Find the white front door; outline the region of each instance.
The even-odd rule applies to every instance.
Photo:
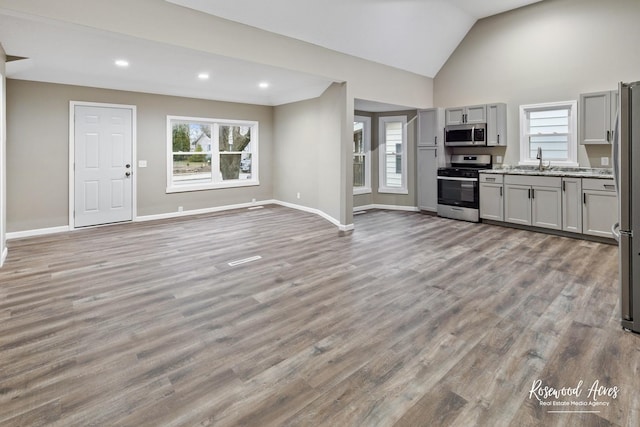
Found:
[[[74,113],[74,227],[81,227],[125,221],[131,221],[133,217],[133,168],[132,161],[133,111],[129,108],[75,105]]]

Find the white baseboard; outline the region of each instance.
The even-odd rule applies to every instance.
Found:
[[[274,200],[273,203],[286,207],[306,212],[315,214],[325,219],[337,227],[341,231],[350,231],[354,229],[354,224],[343,225],[336,219],[322,211],[317,209],[295,204],[292,203]]]
[[[2,267],[3,266],[6,259],[8,255],[8,248],[5,246],[0,257],[0,267]]]
[[[207,208],[183,211],[179,212],[173,212],[160,214],[140,216],[136,217],[134,221],[141,222],[174,218],[187,216],[203,214],[219,212],[237,209],[242,209],[270,204],[278,204],[278,202],[274,200],[264,200],[266,201],[251,202],[239,204],[229,205]]]
[[[405,211],[414,212],[419,212],[420,210],[418,207],[412,206],[390,205],[380,204],[372,204],[368,205],[365,205],[352,208],[354,212],[374,209],[389,210]]]
[[[57,226],[59,227],[54,227],[13,232],[8,232],[6,235],[6,239],[9,240],[21,238],[38,236],[66,232],[70,231],[70,226]]]
[[[337,227],[341,231],[349,231],[355,229],[353,224],[343,225],[336,219],[320,210],[277,200],[265,200],[263,201],[253,202],[200,209],[190,210],[179,212],[174,212],[152,215],[138,216],[133,220],[136,222],[142,222],[203,214],[219,212],[238,209],[242,209],[271,204],[275,204],[294,209],[315,214],[325,219]],[[44,235],[71,231],[71,227],[66,226],[55,227],[15,232],[11,232],[6,235],[7,240]]]

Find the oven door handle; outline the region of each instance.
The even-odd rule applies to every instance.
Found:
[[[439,176],[438,176],[437,175],[437,179],[440,180],[460,181],[478,182],[480,180],[477,178],[455,177]]]

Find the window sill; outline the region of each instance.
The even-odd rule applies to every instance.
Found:
[[[173,193],[200,191],[208,190],[225,189],[236,188],[254,186],[259,186],[259,181],[255,180],[248,180],[244,181],[234,181],[217,183],[197,184],[174,185],[166,188],[166,194]]]
[[[371,188],[366,187],[368,188],[357,187],[359,188],[354,187],[353,191],[353,195],[371,194],[372,192]]]
[[[386,188],[382,187],[378,189],[378,193],[381,194],[386,194],[384,193],[391,194],[395,194],[408,195],[408,190],[404,188]]]

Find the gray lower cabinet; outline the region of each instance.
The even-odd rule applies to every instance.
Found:
[[[569,232],[582,233],[582,178],[562,178],[562,230]]]
[[[418,208],[422,210],[436,212],[437,210],[437,167],[438,169],[437,147],[433,146],[417,146],[417,196]]]
[[[614,183],[612,179],[582,179],[582,200],[583,204],[582,208],[583,218],[583,233],[589,235],[612,238],[611,227],[617,220],[618,215],[617,208],[617,195],[615,191]]]
[[[562,229],[562,212],[561,177],[549,177],[514,175],[506,175],[504,179],[504,221],[512,223],[559,230]]]
[[[485,174],[481,173],[479,178],[480,208],[480,218],[498,221],[503,221],[504,219],[503,175],[495,174]]]

